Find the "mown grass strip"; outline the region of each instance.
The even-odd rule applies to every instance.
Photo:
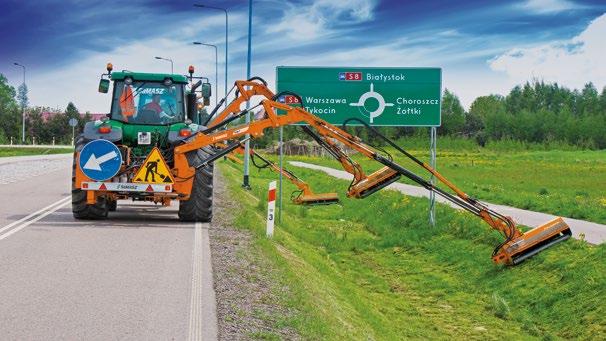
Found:
[[[519,266],[512,268],[494,266],[489,258],[492,248],[501,240],[500,236],[474,217],[441,205],[437,211],[438,225],[432,228],[427,224],[427,200],[407,197],[392,191],[382,191],[364,200],[353,200],[341,197],[343,206],[320,206],[307,208],[285,203],[282,220],[277,226],[275,238],[268,241],[264,236],[266,186],[276,175],[270,172],[252,173],[252,196],[262,199],[255,203],[242,194],[239,185],[241,173],[234,165],[220,163],[235,198],[242,205],[236,223],[240,226],[252,229],[267,254],[277,262],[297,295],[290,302],[300,308],[302,313],[294,324],[304,336],[314,339],[366,339],[387,340],[413,338],[447,339],[456,338],[501,339],[529,339],[550,337],[573,338],[606,338],[606,306],[601,302],[606,293],[606,246],[591,247],[580,241],[570,240],[545,251]],[[324,191],[343,192],[348,183],[311,171],[297,169],[297,173],[315,188]],[[294,187],[285,183],[285,198]]]
[[[460,149],[442,144],[438,149],[437,167],[440,172],[464,191],[477,198],[494,203],[600,223],[606,223],[606,153],[602,151],[511,151],[507,152],[478,149],[474,150]],[[426,178],[429,174],[406,158],[400,155],[392,148],[385,148],[397,161],[414,172]],[[297,160],[342,169],[334,159],[327,158],[296,156],[289,156],[287,160]],[[371,170],[379,169],[380,165],[359,155],[354,154],[353,158],[366,169]],[[423,160],[429,160],[428,150],[416,149],[411,152]],[[403,179],[402,181],[411,184],[412,182]]]

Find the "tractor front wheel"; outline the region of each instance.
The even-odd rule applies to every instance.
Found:
[[[181,221],[206,222],[210,222],[212,218],[213,192],[213,165],[211,164],[197,169],[194,178],[189,200],[181,200],[179,204],[179,217]],[[208,147],[192,152],[187,155],[188,159],[190,165],[194,166],[198,165],[212,154],[212,150]]]

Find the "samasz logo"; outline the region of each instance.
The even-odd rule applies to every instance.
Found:
[[[362,79],[362,72],[340,72],[339,75],[339,80],[342,81],[361,81]]]
[[[118,190],[137,190],[137,185],[125,184],[120,183],[117,187]]]

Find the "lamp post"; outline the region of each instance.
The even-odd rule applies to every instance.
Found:
[[[25,144],[25,106],[23,102],[22,105],[22,144]],[[14,65],[22,68],[23,70],[23,81],[24,91],[25,89],[25,81],[26,67],[20,63],[14,62]]]
[[[169,61],[171,64],[171,74],[174,74],[174,65],[172,59],[160,57],[158,56],[157,56],[154,58],[160,60]]]
[[[218,57],[217,46],[215,45],[205,43],[196,41],[197,42],[193,42],[194,45],[201,45],[211,47],[213,47],[215,51],[215,83],[216,81],[215,90],[215,105],[219,104],[218,103],[217,99],[218,79]]]
[[[248,26],[248,40],[247,63],[247,79],[251,79],[251,72],[252,36],[252,0],[249,0]],[[250,147],[250,139],[247,139],[245,143],[244,164],[244,169],[243,182],[242,186],[246,189],[250,189],[249,178],[249,169]],[[246,123],[250,123],[250,112],[247,112],[245,118]],[[246,136],[247,138],[251,135],[247,134]]]
[[[219,7],[210,6],[202,4],[194,4],[194,7],[206,8],[223,11],[225,15],[225,73],[224,96],[227,97],[228,77],[228,13],[227,9]],[[227,105],[227,99],[224,103],[224,109]]]

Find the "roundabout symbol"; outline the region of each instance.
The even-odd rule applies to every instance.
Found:
[[[374,86],[372,82],[370,85],[370,91],[366,92],[362,94],[357,103],[350,103],[350,106],[354,106],[359,107],[360,112],[364,115],[369,117],[371,123],[373,123],[374,118],[379,117],[383,112],[386,107],[395,105],[392,103],[385,103],[383,96],[379,93],[374,91]],[[373,111],[368,110],[365,106],[365,102],[370,98],[374,98],[378,103],[378,107]]]

